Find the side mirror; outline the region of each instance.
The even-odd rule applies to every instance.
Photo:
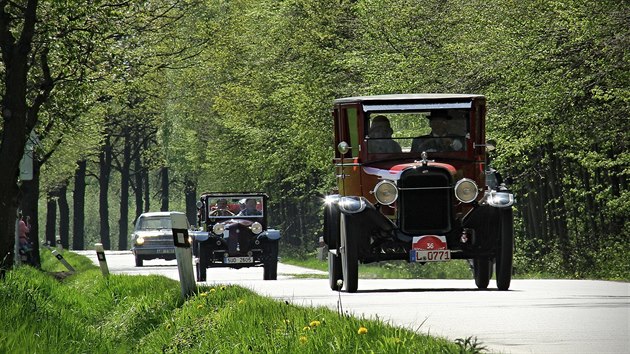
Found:
[[[496,149],[496,141],[492,139],[486,142],[486,147],[487,151],[492,151]]]
[[[343,141],[339,143],[337,147],[339,152],[343,155],[345,155],[351,148],[348,144],[347,142]]]

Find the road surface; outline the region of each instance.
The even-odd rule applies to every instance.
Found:
[[[489,351],[505,353],[630,353],[630,283],[618,282],[575,280],[513,280],[509,291],[477,290],[472,280],[392,279],[359,279],[359,292],[353,294],[332,292],[329,288],[327,279],[304,277],[304,274],[326,274],[319,271],[279,264],[277,281],[262,281],[263,268],[246,268],[238,270],[219,268],[208,269],[208,281],[203,285],[224,284],[235,284],[250,288],[263,295],[305,306],[323,306],[336,310],[340,300],[344,311],[359,317],[378,318],[408,329],[450,339],[476,337]],[[177,261],[145,260],[145,267],[139,268],[134,266],[133,256],[127,251],[107,251],[106,256],[110,272],[120,274],[159,274],[178,280]],[[97,264],[95,251],[79,251],[92,259]],[[296,279],[295,274],[303,275]]]

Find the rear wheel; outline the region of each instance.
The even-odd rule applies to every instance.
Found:
[[[477,258],[473,260],[473,270],[475,282],[476,286],[480,289],[487,289],[489,284],[490,279],[492,276],[492,260],[487,258]]]
[[[507,209],[501,209],[499,212],[500,229],[498,253],[496,259],[496,276],[497,286],[499,290],[508,290],[510,285],[512,276],[513,258],[514,243],[513,232],[513,212],[511,208]]]
[[[340,214],[340,248],[343,277],[344,285],[347,292],[352,293],[356,292],[358,288],[358,247],[355,235],[355,230],[353,230],[350,222],[348,222],[346,214]]]
[[[142,267],[143,265],[143,260],[141,256],[137,255],[135,257],[135,266],[138,267]]]

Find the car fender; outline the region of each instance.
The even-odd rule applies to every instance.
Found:
[[[261,233],[260,237],[261,236],[266,236],[267,239],[272,240],[278,240],[281,238],[280,231],[275,229],[267,229],[265,232]]]
[[[195,240],[199,242],[203,242],[207,240],[209,237],[209,232],[203,231],[196,231],[192,230],[194,231],[189,231],[189,235]]]

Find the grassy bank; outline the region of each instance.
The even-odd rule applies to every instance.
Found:
[[[87,258],[70,253],[64,253],[65,258],[78,270],[76,274],[68,275],[58,261],[44,251],[44,272],[25,266],[9,272],[0,285],[0,353],[124,353],[133,352],[156,353],[241,353],[245,352],[268,353],[324,352],[393,353],[450,353],[479,352],[483,347],[467,338],[455,343],[423,335],[391,326],[381,321],[350,317],[325,308],[305,308],[259,296],[245,288],[234,286],[223,286],[200,288],[198,294],[185,301],[180,298],[180,288],[178,282],[159,276],[137,276],[113,275],[106,279]]]

